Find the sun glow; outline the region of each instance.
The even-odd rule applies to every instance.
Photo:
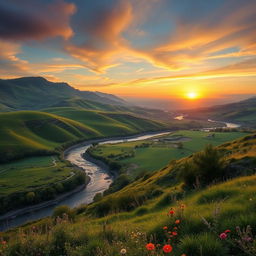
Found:
[[[199,96],[199,94],[197,92],[193,91],[189,92],[184,96],[188,99],[193,100],[198,98]]]

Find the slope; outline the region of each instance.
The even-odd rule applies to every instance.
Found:
[[[55,152],[62,146],[68,143],[74,143],[74,142],[91,138],[118,135],[123,135],[134,134],[143,131],[157,130],[165,127],[163,124],[144,119],[137,118],[132,116],[126,115],[127,119],[122,122],[118,120],[118,115],[114,118],[109,117],[107,112],[88,111],[84,110],[79,111],[70,109],[63,108],[61,113],[57,111],[53,114],[35,111],[20,111],[0,114],[0,121],[1,125],[0,130],[0,154],[2,162],[28,155],[43,154],[47,154]],[[138,128],[141,121],[145,126]],[[62,114],[65,113],[65,117],[56,115],[56,114]]]
[[[24,109],[38,109],[49,106],[53,105],[62,100],[69,98],[77,97],[86,100],[94,101],[103,103],[107,104],[118,105],[126,105],[126,102],[120,98],[108,94],[91,92],[92,91],[80,91],[72,87],[66,83],[57,83],[51,82],[41,77],[25,77],[21,78],[13,79],[6,80],[0,79],[0,103],[3,107],[2,106],[1,110],[12,109],[20,110]]]
[[[5,251],[7,256],[10,249],[27,254],[39,251],[43,255],[60,253],[60,247],[62,255],[104,255],[108,256],[119,255],[121,250],[126,254],[136,256],[157,255],[170,255],[163,253],[163,245],[171,245],[173,250],[171,255],[210,256],[218,255],[223,256],[236,255],[240,256],[255,255],[256,241],[253,235],[256,229],[255,202],[256,189],[255,162],[255,152],[256,134],[252,134],[242,138],[225,144],[218,147],[223,153],[229,166],[241,170],[241,177],[237,177],[205,187],[191,190],[186,190],[178,178],[177,162],[173,162],[165,168],[150,175],[145,176],[115,193],[99,199],[96,203],[76,209],[73,213],[64,209],[72,219],[72,221],[62,220],[58,225],[54,225],[54,219],[45,219],[41,221],[24,227],[25,238],[17,235],[16,229],[3,235],[8,241],[8,247]],[[145,246],[149,243],[154,243],[147,246],[154,249],[150,252]],[[180,163],[186,161],[192,157],[178,161]],[[45,227],[52,227],[44,232]],[[36,234],[36,240],[31,239]],[[72,214],[76,214],[75,220]]]
[[[189,118],[202,119],[208,119],[228,121],[236,123],[239,123],[243,125],[252,127],[256,127],[256,99],[255,97],[246,100],[235,103],[228,104],[210,107],[208,108],[204,108],[193,110],[188,110],[182,111],[188,114]]]

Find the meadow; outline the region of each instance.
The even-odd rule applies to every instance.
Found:
[[[247,133],[239,132],[213,132],[215,136],[211,136],[213,133],[209,133],[202,131],[181,130],[183,131],[173,132],[169,135],[143,141],[133,142],[127,142],[115,144],[108,144],[98,145],[90,149],[89,153],[93,156],[107,161],[116,162],[121,166],[123,172],[134,178],[140,174],[149,171],[154,171],[162,168],[168,164],[171,160],[175,160],[183,158],[203,149],[207,144],[211,144],[217,146],[226,142],[245,136]]]
[[[60,161],[57,156],[44,156],[40,157],[33,157],[27,158],[20,160],[14,161],[11,163],[0,165],[0,196],[6,196],[12,193],[17,193],[23,191],[29,191],[47,184],[52,183],[68,178],[71,174],[72,169],[68,168],[65,163]]]
[[[56,210],[52,218],[47,218],[20,228],[18,233],[16,228],[2,234],[1,252],[3,256],[22,255],[40,255],[44,256],[55,255],[79,256],[84,255],[92,256],[99,255],[113,256],[118,255],[145,256],[152,255],[157,256],[168,255],[182,256],[186,255],[197,256],[229,256],[233,255],[240,256],[254,256],[256,251],[256,241],[255,237],[256,227],[255,205],[256,199],[255,152],[255,133],[212,149],[213,155],[208,155],[207,150],[197,153],[193,156],[173,162],[164,168],[149,175],[144,176],[115,193],[106,196],[93,204],[86,206],[82,206],[74,210],[63,207]],[[252,165],[245,168],[243,173],[238,176],[223,180],[222,175],[216,176],[217,180],[190,190],[179,175],[180,167],[188,161],[192,163],[199,157],[208,157],[207,168],[211,168],[215,160],[214,152],[224,152],[226,167],[231,163],[241,167],[241,163],[251,157]],[[212,174],[207,169],[203,174],[207,176]],[[218,161],[223,158],[223,154],[218,156]],[[234,170],[227,169],[232,175]]]

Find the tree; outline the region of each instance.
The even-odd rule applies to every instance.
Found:
[[[32,203],[36,200],[35,199],[36,196],[34,192],[28,192],[26,195],[26,200],[28,203]]]

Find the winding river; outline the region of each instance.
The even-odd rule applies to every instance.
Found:
[[[64,156],[66,160],[68,160],[73,164],[83,169],[87,174],[90,178],[90,182],[88,183],[86,187],[75,193],[61,200],[57,200],[54,204],[48,204],[44,207],[38,207],[37,210],[32,209],[21,215],[12,214],[12,216],[7,219],[0,221],[0,231],[2,231],[21,225],[25,223],[43,218],[51,215],[55,207],[59,205],[67,205],[73,208],[78,206],[82,204],[88,204],[92,202],[94,197],[96,193],[99,193],[104,191],[109,187],[113,180],[113,178],[108,171],[107,168],[102,165],[98,165],[90,161],[84,159],[82,155],[92,144],[96,142],[101,144],[108,143],[118,143],[128,141],[137,141],[146,139],[151,138],[157,136],[168,134],[170,132],[159,132],[155,133],[150,133],[146,134],[127,137],[118,138],[114,139],[102,139],[86,141],[71,147],[64,152]]]

